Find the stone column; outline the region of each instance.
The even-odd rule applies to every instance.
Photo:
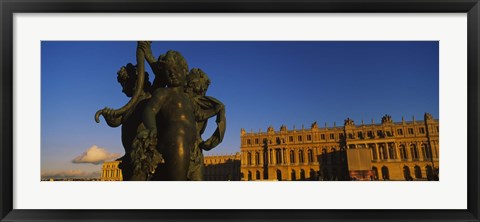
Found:
[[[394,155],[395,159],[397,159],[398,161],[399,157],[398,156],[399,152],[397,143],[393,143],[394,146],[395,156]]]
[[[419,150],[421,153],[421,158],[419,159],[424,160],[426,159],[426,155],[428,152],[428,150],[427,150],[429,146],[428,142],[428,140],[426,144],[425,142],[425,146],[423,149],[422,145],[424,144],[420,143],[421,145]]]
[[[290,165],[291,164],[290,153],[291,149],[286,149],[287,154],[286,157],[287,161],[286,159],[286,163]]]
[[[408,160],[412,160],[413,159],[412,150],[411,151],[412,145],[414,143],[408,142],[410,143],[406,142],[408,143],[405,145],[405,149],[407,150],[405,150],[407,154]]]
[[[380,160],[381,158],[379,154],[379,146],[378,148],[377,143],[374,143],[375,151],[376,152],[377,160]]]
[[[390,156],[391,155],[390,152],[390,148],[389,150],[390,143],[386,142],[385,145],[386,145],[387,159],[391,159]]]
[[[274,149],[270,149],[270,152],[271,164],[274,164],[272,165],[276,164],[275,158],[276,160],[275,155],[275,150]]]
[[[241,151],[241,165],[246,165],[246,152],[245,151]]]
[[[417,151],[417,159],[419,160],[423,160],[423,155],[422,151],[423,152],[421,148],[421,143],[417,141],[416,143]]]
[[[259,165],[263,165],[263,157],[264,159],[263,153],[261,150],[259,153]]]

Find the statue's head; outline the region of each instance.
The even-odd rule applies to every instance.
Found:
[[[122,92],[126,94],[127,97],[132,97],[135,91],[136,87],[136,83],[138,78],[137,73],[137,68],[133,64],[129,63],[125,66],[122,66],[118,72],[117,73],[117,81],[121,84],[122,88]],[[151,85],[149,81],[149,76],[147,72],[145,72],[144,83],[144,91],[148,91]]]
[[[162,78],[165,79],[166,86],[169,87],[184,86],[186,81],[186,76],[188,72],[188,65],[186,61],[182,55],[176,51],[170,50],[165,54],[161,55],[159,59],[161,71]]]
[[[193,93],[197,95],[205,95],[208,88],[210,84],[210,80],[206,73],[201,70],[202,69],[196,68],[192,68],[187,76],[186,90],[187,93]]]

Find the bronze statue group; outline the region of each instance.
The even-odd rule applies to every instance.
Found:
[[[132,98],[125,106],[117,110],[106,108],[100,110],[94,115],[97,123],[101,114],[103,116],[110,127],[122,126],[122,144],[125,150],[125,155],[120,158],[121,162],[119,166],[122,170],[123,180],[144,181],[151,180],[204,180],[203,150],[209,150],[217,146],[222,140],[226,129],[225,106],[219,100],[206,95],[210,82],[207,74],[198,68],[189,69],[186,60],[179,52],[170,50],[156,59],[153,55],[151,49],[151,42],[139,41],[137,48],[137,66],[130,63],[118,70],[117,78],[126,96]],[[205,142],[201,137],[206,128],[208,119],[216,117],[217,129]],[[147,60],[155,76],[152,84],[149,80],[149,75],[145,71],[144,61]]]

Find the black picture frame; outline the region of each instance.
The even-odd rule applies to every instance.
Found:
[[[0,139],[1,143],[0,194],[0,221],[209,221],[214,220],[253,221],[373,221],[479,221],[479,156],[480,141],[478,133],[479,121],[478,115],[479,109],[479,45],[480,7],[479,0],[358,0],[305,0],[301,1],[289,0],[153,0],[136,1],[132,0],[101,0],[79,1],[51,0],[0,0],[1,20],[1,36],[0,47],[2,51],[0,65],[1,100]],[[170,13],[174,12],[187,13],[305,13],[309,12],[340,13],[467,13],[468,33],[468,162],[468,201],[466,210],[23,210],[13,209],[13,115],[13,13],[84,13]]]

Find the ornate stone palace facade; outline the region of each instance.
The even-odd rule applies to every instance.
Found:
[[[434,120],[430,114],[425,113],[424,120],[418,121],[414,119],[410,121],[393,122],[389,114],[383,117],[380,124],[375,124],[372,119],[372,124],[355,124],[353,120],[347,118],[343,126],[326,127],[320,128],[316,122],[311,125],[310,129],[299,129],[287,130],[287,126],[281,126],[279,131],[275,131],[271,126],[266,132],[248,133],[241,128],[241,180],[373,180],[429,180],[438,179],[439,159],[439,120]]]
[[[205,180],[210,181],[240,181],[240,160],[241,155],[239,152],[231,155],[213,155],[204,157],[205,171]],[[122,161],[116,161],[104,162],[102,168],[101,181],[123,181],[122,173],[118,166]]]
[[[231,155],[213,155],[204,157],[205,171],[205,181],[240,181],[240,169],[241,155],[239,152]]]
[[[120,161],[111,161],[109,162],[104,162],[102,168],[101,181],[121,181],[123,180],[122,173],[121,169],[117,166],[122,162]]]

